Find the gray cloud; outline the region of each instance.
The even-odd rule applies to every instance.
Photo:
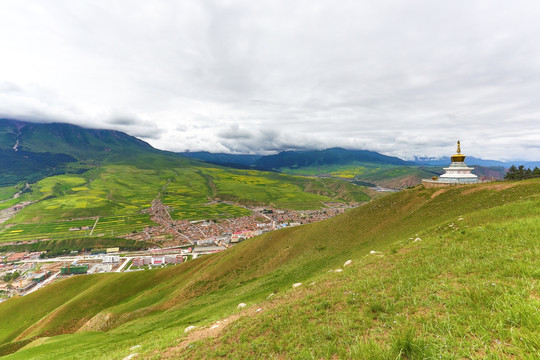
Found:
[[[237,124],[233,124],[226,129],[224,129],[218,132],[218,137],[224,139],[231,139],[235,140],[242,139],[251,139],[255,136],[254,135],[245,129],[239,128],[241,127]]]
[[[0,113],[25,119],[65,121],[87,126],[119,129],[142,138],[163,149],[263,153],[289,149],[320,148],[335,146],[369,149],[408,158],[414,155],[448,155],[459,138],[467,154],[485,158],[504,159],[540,159],[540,106],[536,94],[540,94],[540,29],[540,4],[534,0],[502,1],[434,2],[429,0],[341,1],[338,7],[330,0],[298,1],[167,1],[150,3],[142,1],[63,1],[48,5],[36,0],[21,2],[1,2],[0,12],[11,14],[0,23],[0,44],[6,56],[0,57]]]
[[[122,125],[126,126],[133,125],[137,125],[141,124],[141,121],[139,119],[124,117],[119,117],[121,118],[117,118],[109,120],[108,123],[112,125]]]
[[[20,94],[24,92],[24,90],[19,86],[13,83],[7,82],[0,82],[0,93]]]

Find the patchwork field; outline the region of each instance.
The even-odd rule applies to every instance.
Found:
[[[223,203],[215,204],[198,206],[194,205],[185,210],[178,206],[174,206],[176,210],[170,212],[171,217],[176,220],[184,219],[189,220],[202,220],[204,219],[211,220],[233,218],[241,217],[250,215],[251,211],[241,207]]]
[[[96,219],[87,219],[46,223],[30,224],[18,224],[11,227],[0,230],[0,238],[2,242],[23,241],[49,239],[53,240],[63,238],[74,238],[89,237],[96,220]],[[97,220],[97,224],[92,234],[95,237],[112,236],[124,234],[134,231],[139,231],[148,226],[156,225],[149,218],[149,214],[133,214],[129,215],[104,217]]]
[[[375,174],[383,170],[398,168],[402,168],[404,166],[399,166],[384,164],[380,164],[356,162],[354,162],[347,164],[329,164],[314,166],[308,166],[297,168],[280,168],[279,170],[284,173],[311,176],[315,176],[325,174],[341,178],[352,179],[358,176],[365,176]]]
[[[132,215],[112,216],[99,218],[94,230],[93,235],[98,236],[110,236],[119,235],[134,231],[140,231],[146,227],[155,225],[155,223],[149,219],[149,214],[130,214]]]
[[[136,231],[153,224],[141,211],[150,208],[153,200],[158,198],[169,207],[172,219],[193,220],[231,218],[249,215],[250,211],[242,207],[221,203],[215,203],[215,200],[229,201],[243,205],[264,205],[288,209],[315,209],[323,207],[325,202],[359,202],[370,200],[360,187],[333,179],[313,179],[270,172],[238,170],[210,166],[201,163],[197,166],[169,166],[145,163],[141,166],[127,165],[106,165],[78,174],[58,175],[43,179],[32,185],[30,190],[17,199],[6,201],[6,208],[20,201],[32,202],[4,224],[0,229],[0,242],[50,238],[55,239],[65,237],[90,236],[90,231],[69,231],[70,228],[92,226],[96,218],[100,218],[92,236],[114,236]],[[11,189],[3,188],[4,198],[13,193]]]
[[[400,180],[411,178],[417,179],[428,178],[437,175],[438,168],[425,168],[414,166],[400,166],[385,164],[380,164],[356,162],[346,164],[339,164],[315,166],[310,166],[298,168],[283,168],[279,169],[282,173],[310,176],[328,175],[337,178],[360,181],[382,185],[391,185],[395,184],[399,186]]]

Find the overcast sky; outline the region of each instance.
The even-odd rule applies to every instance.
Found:
[[[160,149],[244,153],[268,153],[288,149],[340,147],[371,150],[407,158],[416,155],[449,155],[455,151],[455,140],[461,139],[463,153],[482,158],[540,160],[540,1],[477,0],[331,1],[260,1],[137,1],[133,0],[45,1],[0,0],[0,116],[27,120],[68,122],[89,127],[117,129],[141,138]]]

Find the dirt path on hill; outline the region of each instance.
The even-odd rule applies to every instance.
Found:
[[[22,202],[6,209],[0,210],[0,224],[1,224],[7,221],[17,214],[17,213],[25,207],[33,203],[34,202]]]
[[[188,336],[175,346],[167,349],[167,351],[161,354],[163,359],[173,359],[177,358],[177,355],[191,343],[195,341],[202,340],[210,337],[214,338],[219,336],[227,326],[239,319],[246,316],[253,316],[263,310],[256,311],[261,307],[253,306],[238,313],[232,315],[224,319],[217,321],[211,325],[201,328],[196,328],[188,333]]]
[[[170,347],[162,353],[159,353],[162,359],[177,359],[182,350],[188,347],[192,342],[209,338],[217,338],[229,325],[242,318],[247,317],[251,317],[259,315],[274,309],[286,303],[294,302],[306,296],[306,293],[311,293],[318,289],[317,283],[313,282],[312,283],[303,285],[298,291],[290,291],[278,297],[273,293],[259,304],[255,304],[225,318],[214,322],[213,324],[191,330],[186,337],[182,339],[177,345]],[[156,353],[151,353],[144,357],[150,359]]]

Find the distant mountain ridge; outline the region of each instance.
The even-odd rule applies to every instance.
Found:
[[[540,166],[540,161],[519,161],[521,160],[506,161],[488,160],[474,157],[470,156],[466,156],[465,162],[469,165],[475,165],[487,167],[501,167],[508,168],[512,165],[523,165],[526,167],[531,167]],[[449,165],[451,161],[450,157],[446,156],[444,157],[437,158],[419,157],[415,157],[414,162],[421,165],[428,166],[445,166]]]
[[[0,119],[0,150],[24,150],[32,152],[48,152],[58,154],[62,153],[82,158],[103,157],[113,150],[123,152],[134,151],[158,151],[149,144],[139,139],[122,132],[113,130],[91,129],[67,123],[34,123],[8,119]]]
[[[232,164],[247,166],[251,166],[259,169],[274,170],[281,168],[298,168],[302,167],[341,164],[349,163],[354,161],[378,164],[401,165],[416,165],[412,162],[406,161],[396,157],[387,156],[376,152],[365,150],[349,150],[337,147],[323,150],[289,151],[284,151],[274,155],[253,155],[233,154],[202,152],[184,152],[178,154],[204,161],[223,165]]]
[[[200,160],[211,163],[225,165],[239,165],[248,167],[255,165],[258,160],[264,156],[260,155],[238,154],[212,153],[205,151],[198,152],[182,152],[177,154],[195,159]]]
[[[268,169],[277,169],[285,167],[290,168],[295,168],[311,166],[338,164],[343,164],[355,161],[379,164],[402,165],[414,165],[413,163],[394,157],[383,155],[376,152],[365,150],[348,150],[336,147],[324,150],[298,151],[287,151],[274,155],[265,156],[259,159],[256,163],[257,167]]]
[[[398,165],[443,167],[449,165],[451,161],[450,157],[446,156],[442,157],[415,157],[414,160],[408,161],[395,157],[387,156],[376,152],[365,150],[351,150],[340,148],[332,148],[323,150],[291,151],[284,151],[274,155],[257,155],[239,154],[213,153],[205,151],[195,152],[182,152],[177,154],[203,161],[227,166],[234,165],[250,166],[268,170],[275,169],[282,167],[298,167],[337,164],[347,163],[352,161]],[[512,165],[522,165],[533,168],[537,166],[540,167],[540,161],[523,161],[519,160],[507,161],[501,161],[478,158],[471,156],[467,156],[466,161],[467,165],[473,165],[487,167],[499,167],[508,168]]]

